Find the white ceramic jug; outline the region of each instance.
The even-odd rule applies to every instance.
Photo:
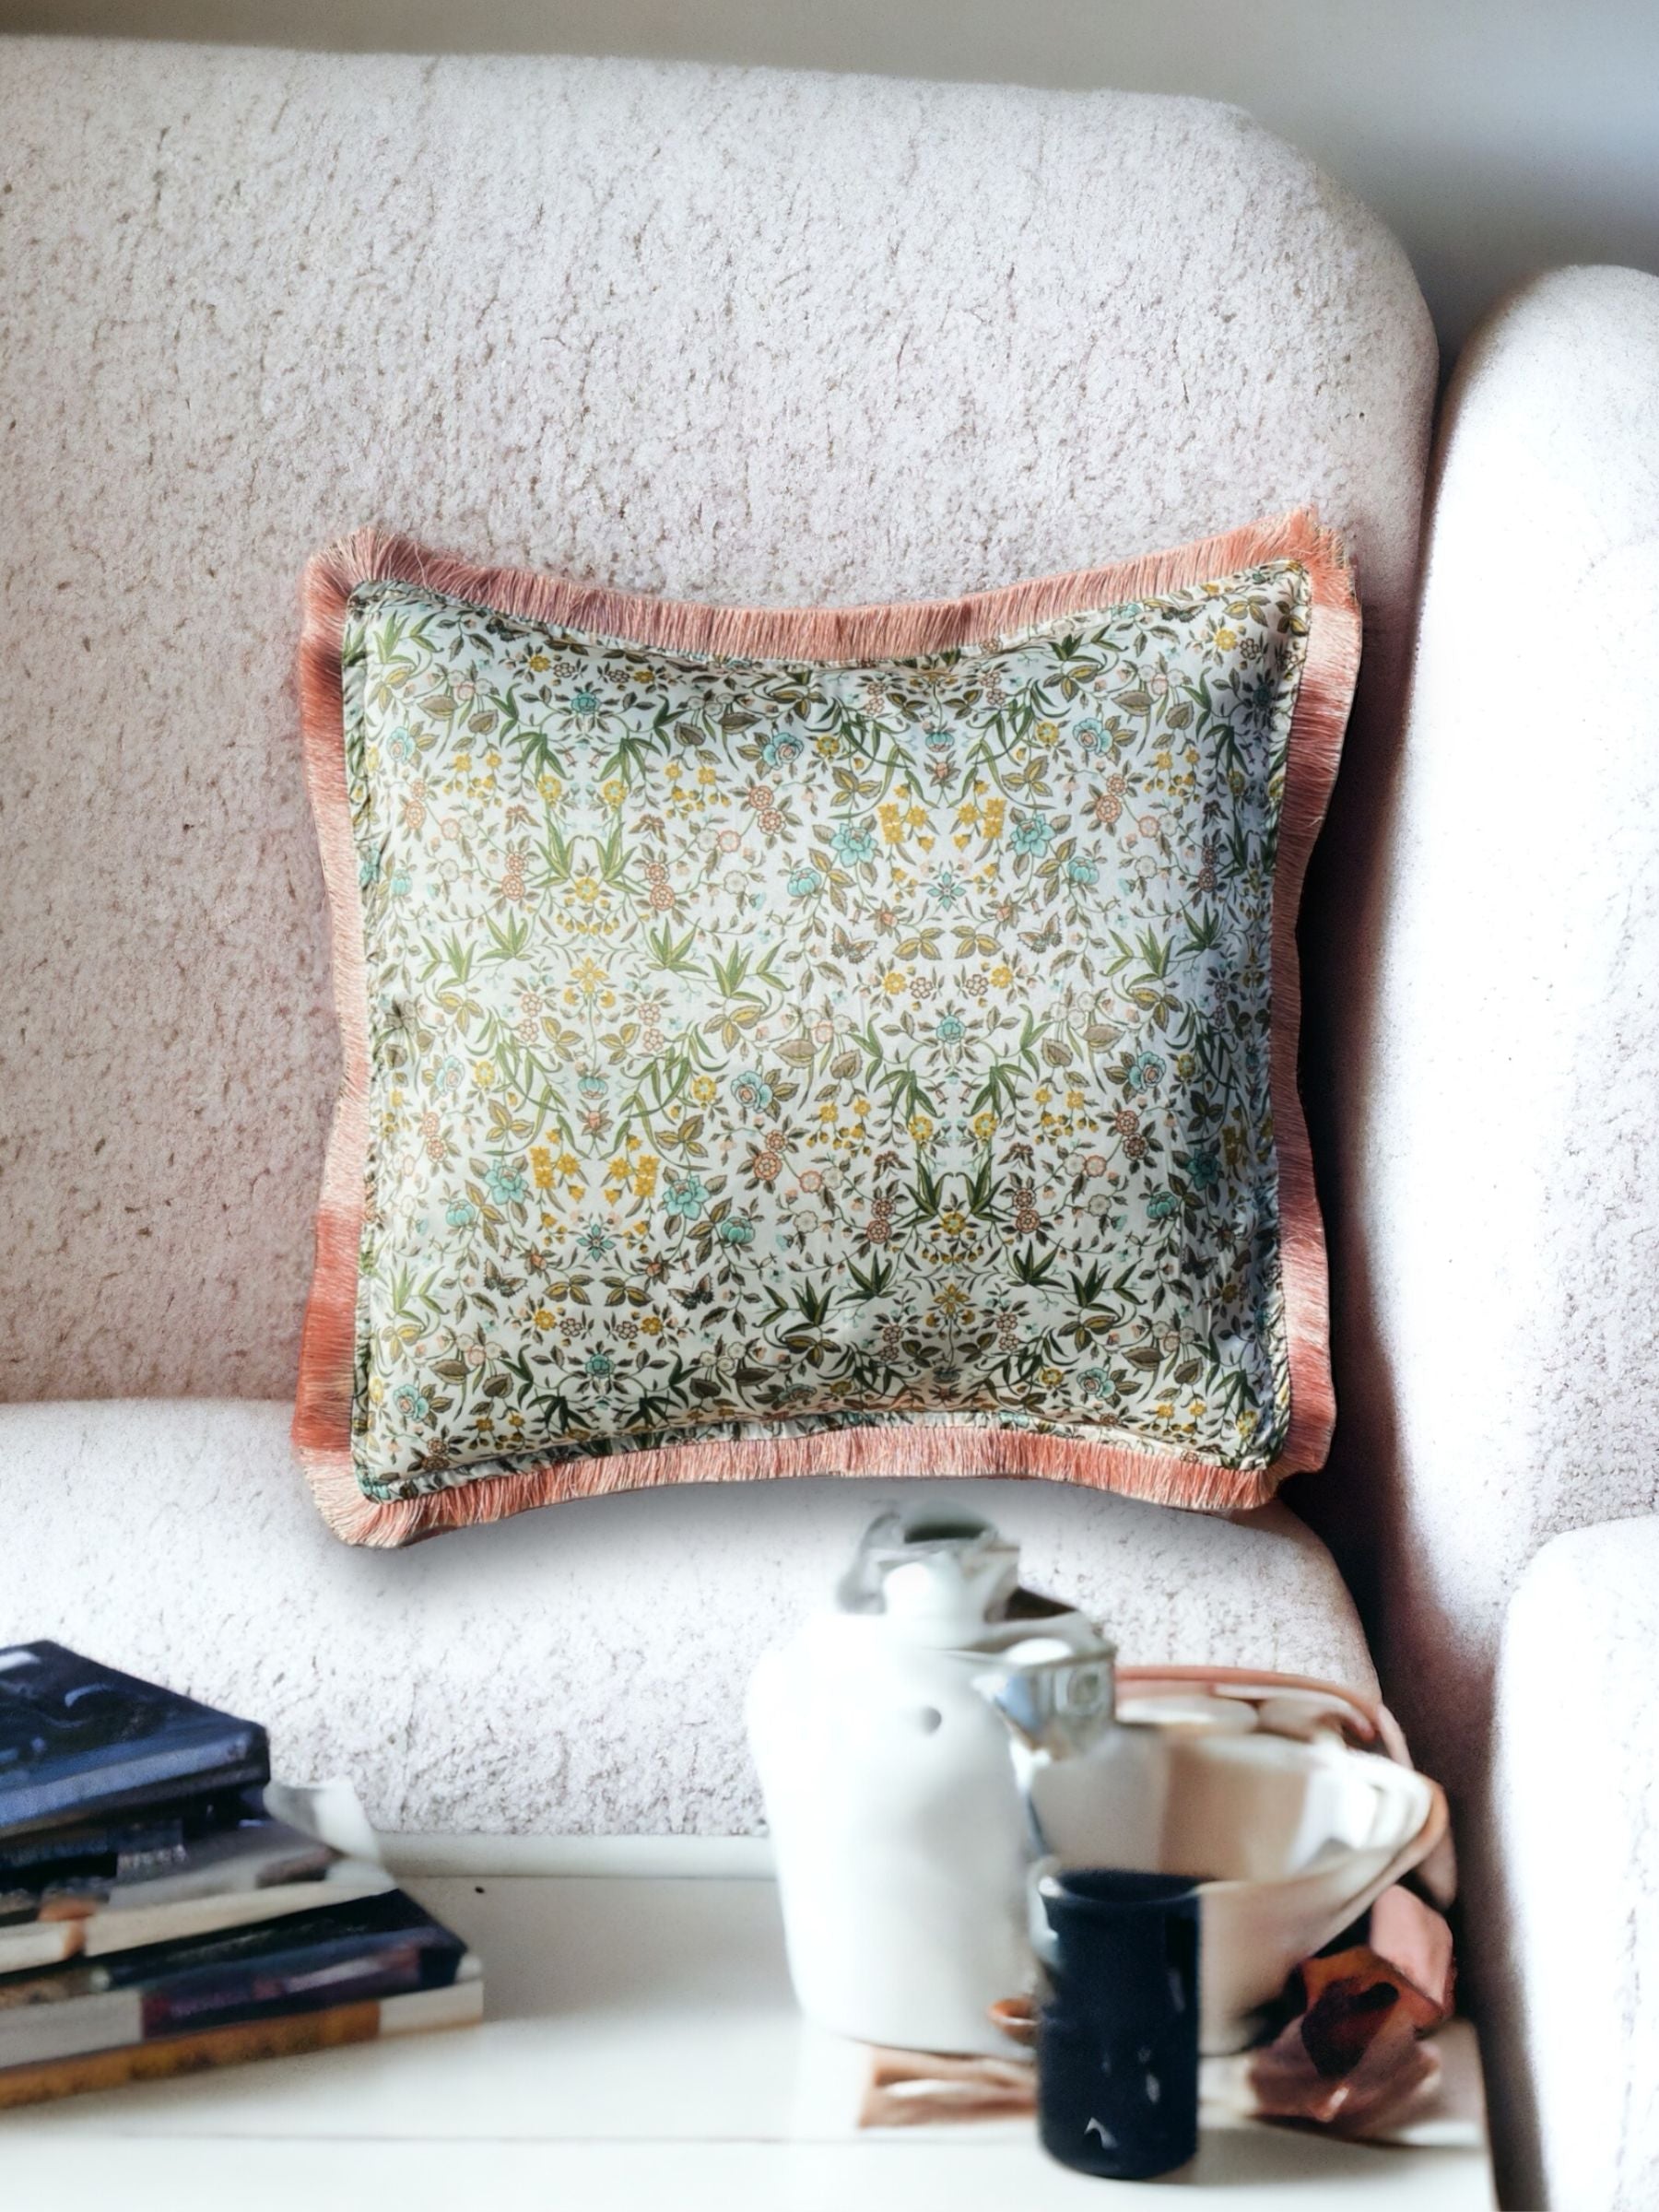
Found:
[[[986,2007],[1030,1986],[1033,1971],[1027,1913],[1027,1870],[1043,1840],[1032,1831],[1011,1756],[1009,1729],[994,1703],[1028,1667],[1044,1678],[1037,1701],[1052,1710],[1056,1671],[1072,1675],[1058,1695],[1089,1728],[1110,1724],[1112,1648],[1087,1618],[1019,1589],[1018,1549],[982,1520],[886,1514],[870,1527],[832,1607],[763,1660],[751,1683],[747,1716],[774,1843],[792,1977],[804,2011],[830,2029],[865,2041],[948,2053],[1007,2053]]]

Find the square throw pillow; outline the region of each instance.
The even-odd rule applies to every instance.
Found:
[[[792,612],[678,604],[461,563],[371,532],[337,546],[309,570],[302,679],[308,771],[331,900],[346,1074],[321,1211],[294,1433],[330,1524],[350,1540],[387,1545],[568,1497],[653,1483],[831,1473],[1049,1476],[1196,1507],[1249,1507],[1324,1456],[1332,1421],[1324,1245],[1297,1087],[1296,906],[1333,777],[1359,653],[1358,609],[1340,546],[1300,513],[1159,556],[947,603]]]

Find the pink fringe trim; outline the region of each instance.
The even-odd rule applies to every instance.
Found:
[[[300,677],[306,771],[332,912],[335,982],[345,1066],[317,1219],[315,1267],[303,1333],[293,1439],[325,1520],[345,1541],[386,1547],[555,1501],[655,1485],[834,1474],[885,1477],[1017,1476],[1076,1482],[1159,1502],[1216,1511],[1264,1504],[1286,1475],[1322,1465],[1334,1424],[1324,1239],[1297,1077],[1300,994],[1295,930],[1303,876],[1333,786],[1359,664],[1361,625],[1341,542],[1303,510],[1160,554],[953,600],[825,609],[750,609],[677,602],[589,586],[522,570],[474,567],[397,536],[365,529],[317,557],[306,570]],[[355,1478],[350,1442],[359,1249],[368,1148],[369,1035],[363,924],[345,770],[340,645],[349,595],[365,581],[405,581],[522,618],[672,651],[825,662],[906,657],[992,640],[1059,617],[1159,595],[1279,559],[1301,562],[1312,579],[1312,625],[1290,735],[1275,894],[1272,1087],[1279,1170],[1282,1273],[1290,1366],[1291,1415],[1284,1451],[1265,1471],[1230,1471],[1179,1455],[1090,1439],[963,1427],[852,1428],[801,1436],[690,1442],[542,1465],[388,1504],[367,1499]]]

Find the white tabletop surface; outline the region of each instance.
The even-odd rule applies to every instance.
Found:
[[[866,2062],[861,2050],[806,2027],[789,1994],[775,1889],[768,1879],[649,1872],[675,1860],[660,1847],[630,1862],[644,1873],[406,1875],[408,1888],[469,1940],[485,1963],[487,2018],[481,2026],[271,2062],[0,2114],[0,2203],[7,2212],[194,2212],[196,2206],[256,2212],[341,2206],[422,2212],[500,2205],[518,2212],[1001,2212],[1125,2204],[1149,2188],[1176,2188],[1194,2206],[1482,2212],[1492,2204],[1488,2160],[1476,2137],[1407,2149],[1352,2145],[1206,2114],[1198,2159],[1159,2184],[1110,2183],[1072,2174],[1043,2157],[1029,2122],[1008,2120],[860,2133],[854,2120]]]

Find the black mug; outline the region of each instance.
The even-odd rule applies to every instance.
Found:
[[[1040,2017],[1037,2036],[1038,2117],[1042,2146],[1060,2162],[1083,2172],[1117,2179],[1144,2179],[1168,2172],[1190,2160],[1197,2147],[1199,1899],[1197,1883],[1184,1877],[1109,1870],[1065,1870],[1043,1876],[1038,1891],[1053,1934],[1052,1994]]]

